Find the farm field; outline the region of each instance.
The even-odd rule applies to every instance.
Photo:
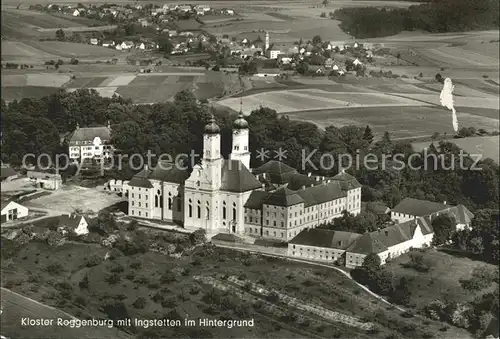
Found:
[[[3,7],[1,17],[2,37],[11,39],[24,38],[29,38],[36,39],[41,38],[54,37],[54,31],[60,28],[73,29],[76,31],[85,29],[89,30],[91,25],[102,25],[101,21],[84,18],[75,18],[69,15],[52,15],[48,13],[44,13],[25,9],[15,9]],[[92,30],[97,30],[101,28],[92,28]]]
[[[478,137],[474,137],[455,139],[451,139],[447,141],[452,142],[467,153],[470,154],[482,154],[483,158],[489,158],[499,163],[499,156],[498,151],[500,147],[499,136],[482,136]],[[422,142],[420,143],[414,143],[412,144],[415,151],[420,152],[425,148],[429,147],[430,143],[428,142]]]
[[[356,107],[285,113],[292,119],[311,122],[321,128],[325,128],[331,125],[338,127],[353,124],[351,125],[364,126],[369,125],[376,136],[381,136],[385,131],[389,131],[394,139],[429,136],[436,132],[443,134],[453,135],[454,133],[451,123],[451,113],[446,109],[439,107],[421,107],[417,106],[401,107],[396,106],[388,107],[381,106],[379,107]],[[482,128],[488,131],[497,130],[499,125],[498,116],[498,110],[488,110],[490,115],[497,114],[496,118],[485,117],[485,111],[475,112],[475,108],[470,108],[467,114],[460,111],[457,114],[460,126],[473,126],[477,128]]]
[[[7,87],[2,87],[1,98],[7,102],[10,102],[15,100],[19,101],[25,98],[33,98],[38,99],[58,92],[61,88],[57,87],[37,86],[11,86]]]
[[[279,113],[295,112],[305,110],[337,108],[365,106],[388,106],[397,105],[402,106],[407,105],[420,106],[425,104],[413,100],[381,93],[360,93],[340,92],[335,91],[331,92],[315,89],[298,90],[290,89],[279,91],[267,92],[245,96],[243,102],[243,110],[248,113],[253,110],[258,108],[260,105],[274,109]],[[239,99],[235,98],[228,98],[220,101],[219,103],[233,109],[239,106]]]
[[[255,319],[255,327],[235,327],[230,330],[231,335],[237,338],[332,338],[345,336],[362,339],[373,338],[373,334],[361,329],[338,322],[325,319],[308,312],[298,311],[296,307],[270,298],[266,299],[260,292],[251,297],[237,283],[257,283],[269,291],[273,291],[329,309],[349,317],[353,316],[375,324],[379,336],[386,337],[392,335],[420,339],[424,333],[438,334],[442,324],[416,316],[410,319],[403,318],[399,311],[388,308],[385,304],[369,295],[342,274],[331,269],[311,266],[306,264],[258,256],[205,246],[177,258],[154,252],[131,255],[121,255],[109,260],[101,260],[108,250],[98,245],[73,243],[55,247],[39,242],[31,242],[21,248],[11,250],[8,259],[2,254],[2,284],[10,286],[15,291],[50,305],[57,305],[67,312],[95,318],[111,317],[104,306],[111,304],[123,305],[118,309],[122,316],[143,319],[169,318],[174,319],[193,318],[206,318]],[[164,338],[179,336],[197,338],[228,338],[228,329],[222,327],[198,328],[181,327],[171,328],[167,327],[155,327],[155,333]],[[452,327],[445,333],[452,338],[470,338],[465,331]],[[88,292],[82,292],[78,287],[84,276],[88,277]],[[61,297],[60,286],[70,286],[64,290],[69,297]],[[50,265],[63,268],[49,273],[46,269]],[[2,238],[2,251],[8,252],[7,241]],[[136,334],[146,335],[147,329],[136,328]],[[416,329],[408,336],[405,330],[407,325]],[[206,282],[211,279],[219,283],[215,288]],[[224,284],[234,287],[226,291],[219,289]],[[84,299],[86,304],[77,307],[78,301]],[[143,299],[142,306],[138,307],[138,300]],[[273,308],[265,307],[269,302]],[[255,303],[261,297],[261,303]]]
[[[2,98],[8,102],[26,97],[37,98],[54,93],[61,88],[70,92],[82,88],[96,89],[102,96],[110,97],[116,94],[131,99],[135,103],[152,103],[170,100],[177,92],[187,89],[192,91],[199,100],[221,96],[227,91],[239,91],[239,83],[237,75],[233,75],[215,72],[200,73],[190,72],[155,73],[150,74],[124,73],[114,73],[75,73],[75,78],[70,78],[69,74],[51,73],[9,74],[2,74]]]
[[[115,57],[118,58],[122,55],[115,50],[98,46],[68,42],[50,41],[16,41],[2,40],[2,56],[4,61],[8,62],[25,63],[29,64],[38,63],[51,60],[64,59],[68,60],[74,57],[80,60],[110,60]]]
[[[104,193],[93,189],[72,185],[70,186],[66,186],[54,192],[49,196],[44,196],[27,202],[26,205],[37,208],[49,209],[71,213],[76,209],[79,209],[83,211],[89,211],[97,212],[102,209],[121,201],[121,198],[116,195]]]

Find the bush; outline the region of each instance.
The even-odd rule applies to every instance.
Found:
[[[106,281],[110,284],[114,285],[121,281],[121,278],[119,274],[115,273],[112,274],[106,278]]]
[[[143,297],[139,297],[133,302],[132,306],[137,309],[144,309],[147,304],[147,302],[145,298]]]
[[[46,268],[46,270],[49,274],[53,276],[61,274],[63,271],[64,273],[64,267],[59,263],[51,263],[53,264],[49,264]]]
[[[86,258],[85,263],[87,267],[93,267],[99,265],[101,262],[102,264],[103,259],[101,256],[97,255],[93,255],[90,257]]]

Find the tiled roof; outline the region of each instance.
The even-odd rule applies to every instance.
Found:
[[[74,131],[69,139],[71,143],[72,142],[81,141],[93,141],[95,137],[99,137],[103,141],[109,141],[111,138],[111,131],[108,127],[102,126],[100,127],[95,127],[79,128]]]
[[[305,203],[304,207],[307,207],[323,203],[340,198],[346,196],[346,192],[343,191],[340,184],[337,182],[333,181],[331,182],[322,184],[311,187],[307,187],[298,191],[298,194],[303,198]]]
[[[132,177],[128,184],[130,186],[136,187],[151,188],[153,187],[151,183],[148,179],[149,175],[153,171],[149,169],[144,169]]]
[[[344,171],[342,171],[333,177],[332,179],[337,181],[341,183],[342,189],[347,190],[358,188],[362,187],[362,186],[357,180],[355,177],[349,174]]]
[[[288,243],[293,244],[339,249],[345,250],[348,247],[357,239],[361,237],[361,234],[354,233],[350,232],[336,231],[327,229],[320,229],[316,228],[312,229],[306,229],[301,232]]]
[[[224,160],[223,163],[221,177],[221,190],[231,192],[247,192],[262,187],[262,185],[242,163],[236,160]],[[153,187],[150,180],[156,180],[174,183],[182,184],[189,178],[190,172],[188,169],[183,169],[179,166],[175,166],[173,163],[163,162],[157,165],[153,170],[143,170],[135,175],[129,182],[129,186],[149,188]]]
[[[380,253],[397,244],[408,241],[413,238],[413,235],[416,228],[416,222],[412,220],[408,222],[392,226],[365,234],[354,243],[347,249],[349,252],[366,254],[375,253]]]
[[[17,175],[18,173],[13,169],[9,166],[1,166],[0,178],[3,180],[4,179],[13,176]]]
[[[286,187],[282,187],[269,194],[264,203],[268,205],[281,206],[286,207],[296,205],[304,202],[303,198],[295,191],[290,190]]]
[[[376,253],[380,253],[388,249],[386,246],[370,233],[365,233],[351,245],[346,249],[348,252],[364,254]]]
[[[257,168],[253,170],[254,175],[255,174],[259,174],[264,173],[276,176],[282,176],[287,173],[298,173],[297,170],[281,162],[275,160],[271,160]]]
[[[425,216],[433,214],[444,210],[450,208],[450,206],[445,204],[411,198],[405,198],[396,206],[392,210],[392,212],[402,213],[414,216]]]
[[[268,198],[271,193],[267,191],[259,190],[254,190],[250,195],[244,206],[245,208],[254,209],[261,209],[262,207],[263,202]]]
[[[73,215],[62,215],[58,217],[58,226],[64,226],[72,229],[76,229],[78,226],[83,216]]]
[[[322,184],[323,180],[319,177],[319,181],[317,176],[310,176],[298,173],[296,173],[291,172],[283,175],[282,178],[288,184],[287,188],[288,187],[293,190],[298,190],[302,188],[304,187],[302,186],[311,187],[311,185],[317,185]]]
[[[366,202],[368,203],[362,202],[362,207],[368,211],[372,212],[376,214],[386,214],[390,210],[386,205],[381,202]]]
[[[423,217],[417,218],[417,222],[420,227],[422,234],[425,235],[430,234],[434,232],[432,226],[430,218],[426,216],[427,217]]]
[[[245,192],[253,190],[262,187],[262,185],[248,169],[240,161],[236,160],[224,160],[222,169],[221,188],[222,191],[237,192]]]
[[[467,209],[464,205],[457,205],[459,206],[454,206],[443,212],[454,218],[457,224],[469,224],[475,215]]]
[[[183,169],[179,166],[175,166],[175,164],[171,162],[165,161],[161,161],[157,165],[149,175],[148,179],[168,182],[175,183],[182,183],[188,178],[190,173],[188,169]]]

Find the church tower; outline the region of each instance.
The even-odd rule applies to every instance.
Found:
[[[270,32],[266,31],[265,40],[265,51],[267,51],[269,49],[270,45],[270,40],[269,33]]]
[[[248,123],[245,119],[242,112],[241,103],[241,98],[240,100],[240,112],[237,119],[233,122],[232,145],[232,150],[230,156],[230,160],[238,160],[250,170],[250,162],[249,139],[249,134]]]
[[[221,183],[221,175],[223,159],[220,152],[221,146],[220,128],[216,123],[212,113],[208,124],[204,127],[203,146],[203,150],[202,167],[203,167],[207,177],[209,189],[214,190],[219,190]]]

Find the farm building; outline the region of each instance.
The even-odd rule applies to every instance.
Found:
[[[88,159],[102,160],[102,159],[110,157],[113,151],[113,146],[109,144],[111,137],[111,127],[108,121],[108,126],[81,128],[77,125],[75,130],[69,137],[69,156],[71,160]]]
[[[18,177],[18,173],[8,165],[2,165],[0,171],[1,171],[0,178],[1,181],[10,181],[15,179]]]
[[[373,252],[379,256],[382,264],[386,263],[389,259],[397,257],[413,248],[420,248],[431,244],[434,233],[432,226],[432,213],[446,213],[454,217],[457,230],[469,223],[473,215],[468,209],[461,205],[444,209],[429,201],[416,201],[416,199],[406,199],[406,203],[397,210],[403,210],[415,216],[410,219],[403,218],[401,223],[361,235],[356,233],[348,232],[342,232],[326,229],[305,229],[288,243],[288,255],[323,262],[339,263],[351,268],[362,265],[365,257]],[[379,212],[383,213],[386,209],[382,208]]]
[[[27,176],[34,184],[37,187],[49,190],[58,190],[62,185],[62,179],[60,174],[55,174],[39,171],[32,170],[27,172]]]
[[[113,41],[103,41],[102,46],[105,47],[111,47],[115,46],[115,42]]]
[[[58,231],[62,233],[62,234],[66,234],[70,232],[73,232],[78,235],[84,235],[89,233],[87,220],[83,216],[79,215],[71,214],[73,215],[63,215],[58,218]]]
[[[28,216],[29,209],[26,207],[20,204],[13,201],[2,201],[1,204],[1,222],[4,222],[16,220]]]
[[[416,219],[420,217],[424,217],[430,221],[437,216],[444,214],[454,218],[457,223],[457,229],[463,229],[468,227],[474,215],[463,205],[453,206],[446,203],[439,203],[411,198],[406,198],[391,210],[391,219],[397,222],[404,222]]]

